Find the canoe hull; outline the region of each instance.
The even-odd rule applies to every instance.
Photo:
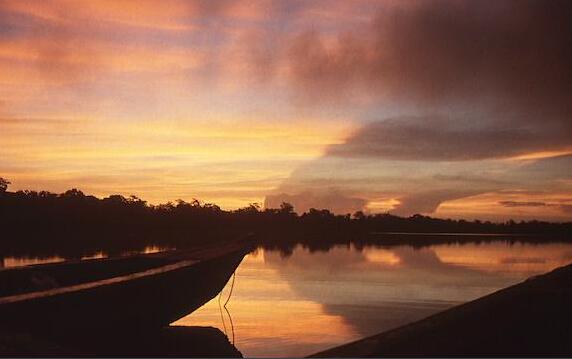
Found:
[[[115,329],[128,327],[143,330],[153,329],[165,326],[194,311],[213,298],[222,290],[248,251],[243,248],[228,253],[168,271],[71,292],[51,295],[0,304],[0,327],[30,331],[70,332],[75,330],[113,333]]]

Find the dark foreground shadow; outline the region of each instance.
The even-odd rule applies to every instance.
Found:
[[[120,336],[104,336],[85,335],[81,333],[61,339],[40,337],[25,333],[18,333],[0,334],[0,356],[5,357],[228,357],[239,358],[243,355],[229,341],[225,334],[218,329],[211,327],[198,327],[170,326],[159,330],[142,333],[129,333],[129,328],[124,329],[125,334]]]
[[[314,357],[570,357],[572,353],[572,285],[572,264],[513,286],[396,329],[335,348],[315,354]]]
[[[218,329],[207,327],[177,327],[168,325],[197,309],[220,293],[246,254],[252,250],[251,237],[247,236],[227,242],[225,246],[208,246],[187,251],[177,251],[112,259],[59,263],[0,270],[0,356],[116,357],[241,357],[240,353]],[[31,285],[18,288],[27,279]]]

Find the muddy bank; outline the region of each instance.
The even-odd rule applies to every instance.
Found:
[[[40,337],[27,333],[0,333],[0,356],[5,357],[228,357],[239,358],[243,355],[231,344],[225,334],[213,327],[194,327],[170,326],[156,331],[143,333],[130,333],[128,328],[125,329],[125,334],[120,336],[106,336],[96,337],[79,333],[64,338],[50,337]]]
[[[568,357],[572,356],[572,264],[542,275],[531,278],[521,283],[480,298],[399,328],[312,355],[314,357],[444,357],[450,356],[465,357],[517,356],[521,357],[540,356],[551,356]]]

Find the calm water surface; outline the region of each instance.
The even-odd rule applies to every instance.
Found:
[[[529,277],[572,262],[572,244],[550,243],[540,245],[503,242],[430,245],[417,249],[410,246],[367,246],[360,250],[352,246],[335,246],[328,251],[312,252],[301,246],[296,247],[290,256],[285,256],[279,252],[260,249],[246,256],[237,270],[231,297],[227,306],[230,316],[219,307],[219,297],[215,298],[197,311],[177,321],[172,325],[212,326],[224,331],[244,355],[250,357],[267,357],[302,356],[381,332],[422,318],[457,304],[474,299],[521,281]],[[0,266],[9,267],[63,261],[62,257],[55,256],[46,258],[22,257],[7,257],[0,260]],[[232,279],[220,295],[223,305],[230,293]],[[151,253],[170,249],[150,246],[139,252]],[[107,256],[101,251],[84,258],[99,258]]]
[[[60,256],[54,255],[55,256],[41,257],[26,256],[20,257],[8,257],[0,258],[0,268],[20,267],[30,265],[44,264],[62,262],[66,261],[66,259]],[[148,254],[166,251],[174,249],[169,247],[151,246],[147,246],[141,250],[122,253],[122,255],[139,254]],[[101,251],[85,256],[78,258],[82,260],[105,258],[109,256],[105,252]]]
[[[410,246],[380,247],[366,247],[361,251],[353,247],[337,246],[328,251],[312,253],[299,245],[290,257],[284,257],[279,252],[259,249],[245,258],[237,271],[231,298],[227,305],[231,318],[219,308],[219,299],[215,298],[197,311],[173,324],[195,326],[213,326],[225,331],[232,340],[234,330],[234,345],[246,356],[302,356],[387,330],[424,317],[462,302],[468,301],[521,281],[529,277],[572,262],[572,244],[553,243],[541,245],[499,242],[493,243],[437,245],[416,249]],[[221,295],[222,304],[227,300],[231,286],[230,281]]]

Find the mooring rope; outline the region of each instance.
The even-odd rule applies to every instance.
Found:
[[[228,337],[226,326],[224,318],[221,304],[222,291],[223,293],[222,289],[221,292],[220,291],[218,301],[219,309],[219,310],[221,318],[223,325],[225,335]],[[224,291],[224,288],[223,289]]]
[[[230,291],[228,296],[224,304],[224,305],[221,306],[221,299],[224,288],[223,289],[219,294],[218,303],[224,330],[226,336],[228,337],[227,328],[225,323],[224,316],[222,310],[223,306],[228,316],[231,325],[232,339],[232,345],[234,345],[235,339],[235,334],[233,322],[232,317],[227,307],[227,305],[229,302],[232,295],[235,282],[236,272],[237,271],[233,272],[233,273]]]

